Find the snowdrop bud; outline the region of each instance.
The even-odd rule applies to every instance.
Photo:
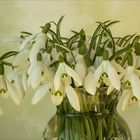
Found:
[[[89,56],[87,57],[85,57],[85,63],[87,67],[93,66],[91,65],[93,64],[92,61]]]
[[[127,55],[129,56],[127,57],[128,59],[127,58],[128,62],[128,65],[131,66],[133,65],[133,57],[131,53]]]
[[[46,23],[44,27],[43,28],[42,32],[46,34],[50,29],[51,25],[50,23]]]
[[[108,60],[109,58],[109,52],[106,50],[104,50],[103,53],[103,58],[104,60]]]
[[[87,50],[86,45],[84,41],[82,41],[80,45],[79,52],[79,54],[84,55],[85,54]]]

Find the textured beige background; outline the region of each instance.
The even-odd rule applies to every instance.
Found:
[[[0,40],[12,36],[18,36],[20,31],[24,30],[28,31],[35,32],[39,31],[39,26],[42,25],[48,21],[53,20],[57,21],[61,15],[66,15],[63,24],[63,29],[62,31],[64,35],[69,35],[71,29],[79,30],[82,28],[84,28],[89,36],[92,32],[94,30],[96,25],[96,21],[102,21],[110,19],[113,20],[119,20],[122,22],[117,25],[113,25],[112,29],[115,35],[123,35],[136,33],[140,33],[140,1],[128,0],[117,0],[119,1],[111,0],[94,0],[90,1],[90,0],[81,1],[79,0],[75,1],[59,0],[55,1],[39,0],[0,0]],[[18,107],[12,102],[11,98],[6,99],[0,98],[0,105],[3,109],[5,114],[3,117],[0,117],[0,140],[41,140],[41,133],[46,124],[46,123],[55,111],[54,107],[49,99],[49,95],[46,96],[40,103],[35,106],[30,105],[30,100],[32,96],[32,93],[28,93],[28,94],[20,106]],[[134,140],[140,140],[140,135],[139,131],[140,127],[140,110],[136,104],[130,107],[124,112],[120,112],[128,122],[133,134]],[[7,44],[0,42],[0,54],[8,50],[13,49],[18,47],[18,44],[8,43]]]

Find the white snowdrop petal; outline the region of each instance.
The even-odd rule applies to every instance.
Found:
[[[114,87],[111,85],[110,85],[107,90],[107,95],[108,95],[113,91]]]
[[[34,67],[31,72],[30,75],[30,79],[31,87],[34,89],[38,87],[41,81],[42,71],[42,67],[40,63],[42,62],[38,62]]]
[[[47,84],[39,86],[37,90],[36,90],[34,95],[32,99],[32,104],[34,105],[38,103],[46,94],[49,90],[49,88]]]
[[[116,69],[117,72],[123,73],[124,72],[124,68],[117,63],[118,62],[112,61],[111,62],[112,66]]]
[[[101,56],[97,56],[94,63],[94,67],[96,68],[100,66],[103,60],[103,57]]]
[[[19,94],[19,96],[22,100],[25,95],[25,93],[22,83],[22,76],[21,75],[17,75],[15,78],[15,84],[14,85],[16,89]]]
[[[61,73],[62,75],[61,70],[61,65],[60,63],[54,77],[54,89],[55,91],[59,90],[60,86],[61,82],[60,84],[61,80]]]
[[[74,69],[76,73],[77,73],[80,78],[83,84],[86,74],[86,69],[83,63],[81,62],[80,62],[76,64],[75,69]]]
[[[24,61],[24,62],[20,64],[17,68],[14,69],[15,73],[20,75],[28,71],[29,63],[28,61]]]
[[[25,92],[27,92],[28,88],[28,78],[26,73],[25,73],[23,74],[22,75],[22,81],[23,87]]]
[[[132,73],[130,78],[131,80],[132,91],[135,96],[139,99],[140,99],[140,80],[138,76],[134,73]]]
[[[65,87],[65,91],[68,99],[71,105],[76,111],[80,111],[80,105],[77,93],[75,91],[71,86],[66,84]]]
[[[35,39],[35,42],[32,47],[30,52],[29,57],[31,63],[35,61],[37,61],[37,53],[41,50],[39,49],[45,48],[45,44],[46,36],[44,33],[41,33],[37,35]]]
[[[46,34],[42,32],[41,32],[38,34],[37,35],[35,39],[36,41],[40,41],[44,42],[46,39]]]
[[[72,77],[79,87],[80,86],[82,85],[82,82],[80,78],[76,72],[70,67],[64,63],[63,63],[66,73],[71,77]]]
[[[122,107],[121,108],[123,112],[129,104],[129,101],[131,97],[132,92],[131,94],[131,90],[129,90],[129,91],[124,94],[126,94],[122,103]]]
[[[31,35],[24,40],[23,41],[21,45],[20,44],[20,49],[18,50],[22,50],[25,49],[27,45],[35,36],[36,35]]]
[[[109,78],[111,85],[112,83],[112,86],[118,90],[120,90],[121,86],[121,85],[120,81],[119,76],[116,71],[114,67],[109,63],[108,64],[107,72],[108,76],[108,80]]]
[[[139,78],[140,76],[140,70],[135,70],[135,71],[138,76]]]
[[[32,62],[37,61],[37,55],[42,47],[42,44],[38,42],[39,43],[35,43],[32,47],[29,55],[29,59],[31,63],[34,63]]]
[[[27,61],[27,60],[29,56],[29,51],[31,50],[27,49],[25,50],[24,50],[18,53],[14,58],[12,64],[16,66],[20,65],[24,62]]]
[[[53,57],[53,61],[56,61],[60,58],[58,57],[62,54],[59,52],[57,52],[56,48],[52,48],[51,55]]]
[[[1,95],[3,98],[8,98],[9,96],[9,92],[7,91],[6,93]]]
[[[96,84],[94,85],[96,86],[98,82],[103,71],[103,63],[94,71],[92,83]]]
[[[20,105],[21,101],[21,99],[18,92],[17,91],[13,85],[7,80],[6,82],[7,82],[8,93],[9,93],[14,102],[18,105]]]
[[[93,81],[93,79],[94,77],[92,72],[89,72],[86,77],[85,79],[84,86],[85,90],[89,93],[93,95],[95,94],[96,90],[96,85]]]
[[[60,105],[63,99],[63,96],[61,96],[58,94],[56,95],[51,95],[52,102],[57,106]]]
[[[140,56],[136,56],[135,65],[136,68],[140,67]]]

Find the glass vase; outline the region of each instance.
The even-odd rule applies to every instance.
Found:
[[[62,103],[58,106],[57,107],[57,111],[56,113],[48,123],[45,130],[44,129],[43,138],[45,140],[132,140],[132,138],[130,130],[127,124],[123,118],[121,117],[117,111],[117,106],[120,94],[116,91],[114,91],[109,95],[105,94],[107,90],[102,88],[102,89],[98,90],[95,96],[92,96],[88,94],[82,89],[77,91],[79,98],[81,110],[80,112],[75,111],[71,106],[67,98],[66,97],[64,98]]]

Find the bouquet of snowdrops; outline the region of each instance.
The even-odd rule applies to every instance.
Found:
[[[112,21],[98,22],[98,26],[91,37],[86,36],[85,32],[83,29],[78,32],[72,30],[72,37],[63,37],[60,33],[60,28],[63,17],[61,17],[58,23],[50,22],[41,27],[42,31],[40,33],[34,34],[27,32],[21,32],[19,51],[11,51],[4,54],[0,57],[0,94],[9,94],[17,105],[19,105],[30,88],[34,89],[34,95],[32,99],[32,104],[38,103],[47,94],[51,94],[52,102],[58,107],[62,105],[65,97],[73,110],[77,112],[86,112],[81,105],[83,101],[80,94],[85,93],[91,97],[96,97],[100,96],[98,90],[106,88],[106,96],[110,96],[115,90],[115,95],[117,92],[117,100],[122,94],[126,94],[122,108],[124,109],[129,104],[134,101],[137,101],[140,97],[140,58],[140,44],[139,42],[140,36],[135,34],[133,35],[128,35],[124,37],[114,37],[109,27],[119,21]],[[11,67],[11,71],[9,75],[5,74],[6,65]],[[91,106],[95,100],[93,98],[87,105]],[[94,106],[97,111],[99,107]],[[13,59],[8,60],[9,57]],[[55,25],[55,30],[53,30]]]

